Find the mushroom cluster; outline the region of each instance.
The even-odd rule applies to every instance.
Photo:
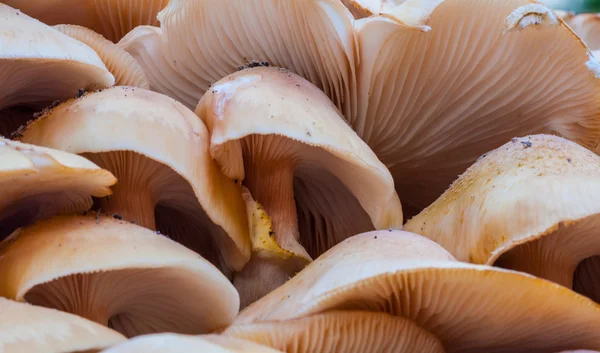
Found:
[[[531,0],[0,0],[0,353],[186,353],[193,352],[227,353],[600,352],[600,155],[600,63],[595,57],[597,15],[560,12]]]

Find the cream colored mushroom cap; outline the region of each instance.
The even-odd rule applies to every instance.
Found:
[[[501,351],[511,348],[521,348],[530,351],[545,351],[549,349],[600,348],[600,338],[597,334],[597,328],[600,323],[600,307],[590,300],[556,284],[518,272],[458,262],[445,250],[430,240],[412,233],[400,231],[378,231],[361,234],[348,239],[331,249],[282,286],[241,312],[234,324],[244,324],[295,319],[334,310],[360,310],[389,313],[412,320],[441,339],[449,352]]]
[[[548,135],[533,135],[514,139],[499,148],[484,155],[452,184],[442,196],[429,207],[406,223],[405,229],[412,232],[418,232],[440,244],[460,260],[483,264],[492,264],[503,254],[523,243],[534,241],[557,230],[560,223],[572,224],[600,212],[600,157],[575,143],[559,137]]]
[[[225,233],[222,237],[232,244],[220,248],[226,254],[228,266],[238,270],[249,259],[251,248],[245,206],[239,187],[231,180],[223,175],[209,154],[209,134],[203,123],[195,114],[173,99],[155,92],[133,87],[114,87],[97,92],[93,92],[59,105],[28,126],[23,133],[23,141],[59,149],[78,154],[123,151],[134,152],[168,167],[186,180],[192,188],[198,201],[211,221],[216,225],[218,234]]]
[[[61,213],[86,212],[92,205],[91,196],[103,197],[111,194],[110,186],[117,181],[111,173],[100,168],[85,158],[65,152],[0,138],[0,206],[0,237],[6,236],[17,227]]]
[[[4,83],[0,92],[0,109],[19,104],[38,104],[59,99],[65,99],[75,95],[78,89],[87,89],[102,88],[114,85],[114,79],[94,50],[82,43],[4,4],[0,4],[0,63],[0,73]]]
[[[192,352],[213,353],[282,353],[267,346],[260,345],[250,341],[222,336],[216,335],[192,336],[173,334],[154,334],[133,338],[126,342],[103,351],[100,353],[188,353]]]
[[[116,317],[111,326],[129,336],[155,332],[204,333],[227,326],[235,317],[239,308],[239,296],[229,281],[210,263],[194,252],[160,234],[130,223],[107,217],[92,214],[87,216],[58,216],[16,231],[0,245],[0,296],[20,301],[34,302],[72,312],[83,311],[99,321],[107,321]],[[64,287],[51,285],[64,280]]]
[[[56,310],[35,306],[25,303],[19,303],[8,299],[0,298],[0,341],[0,353],[56,353],[95,352],[127,340],[122,335],[110,329],[77,316],[69,314]]]
[[[115,85],[120,86],[130,86],[148,89],[150,85],[142,68],[132,56],[114,43],[106,39],[101,35],[85,27],[74,25],[56,25],[54,28],[65,34],[86,44],[96,51],[115,78]]]
[[[142,25],[158,25],[157,13],[168,4],[169,0],[45,0],[41,1],[19,0],[3,0],[5,4],[19,9],[31,16],[49,25],[68,24],[79,25],[92,29],[112,41],[117,41],[135,27]]]

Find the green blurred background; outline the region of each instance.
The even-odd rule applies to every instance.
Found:
[[[555,9],[567,10],[579,13],[580,12],[600,12],[600,0],[542,0],[542,2]]]

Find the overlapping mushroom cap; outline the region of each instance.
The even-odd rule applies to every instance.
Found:
[[[274,325],[285,325],[290,321],[339,310],[347,312],[382,312],[409,319],[439,338],[448,352],[498,352],[519,349],[529,352],[544,352],[550,349],[598,349],[600,345],[597,329],[600,322],[600,307],[590,300],[554,283],[517,272],[491,267],[458,262],[440,246],[422,236],[400,231],[377,231],[362,234],[348,239],[331,249],[282,286],[244,310],[225,333],[249,330],[268,322],[262,335],[267,335]],[[314,327],[311,339],[330,339],[334,332],[328,332],[329,338]],[[364,335],[362,339],[368,343],[371,336]]]
[[[59,216],[18,230],[0,244],[0,295],[12,299],[57,309],[76,314],[112,328],[129,337],[147,333],[168,332],[195,334],[207,333],[226,326],[232,322],[239,308],[239,297],[233,286],[220,271],[196,253],[165,237],[142,227],[109,217],[91,214],[87,216]]]
[[[114,79],[94,50],[80,42],[0,2],[0,119],[4,120],[5,110],[24,106],[35,109],[40,109],[56,100],[62,100],[75,96],[79,89],[103,88],[114,84]],[[8,124],[2,123],[0,133],[7,136],[32,117],[32,111],[27,111],[23,114],[16,114],[20,110],[13,110],[9,117],[12,121]]]
[[[177,334],[156,334],[137,337],[126,342],[103,351],[100,353],[188,353],[192,352],[211,353],[283,353],[267,346],[263,346],[250,341],[217,335],[189,336]]]
[[[0,240],[7,236],[18,227],[30,224],[38,220],[62,213],[71,213],[87,211],[92,205],[92,197],[104,197],[111,194],[110,186],[117,181],[111,173],[100,168],[91,162],[77,155],[0,138]]]
[[[588,46],[592,50],[600,50],[600,17],[598,14],[588,13],[584,13],[566,18],[565,20],[568,24],[575,32]]]
[[[19,9],[25,13],[50,25],[67,24],[80,25],[94,30],[113,42],[117,41],[136,26],[145,25],[158,25],[156,15],[170,0],[47,0],[41,1],[19,0],[2,0],[5,4]]]
[[[376,15],[353,22],[349,13],[336,1],[304,0],[280,7],[274,0],[224,1],[193,0],[184,2],[174,1],[159,14],[162,28],[138,27],[119,43],[138,60],[147,73],[152,88],[193,106],[211,84],[234,72],[237,67],[253,60],[285,68],[307,79],[325,92],[338,107],[352,127],[391,171],[407,215],[414,215],[438,197],[456,177],[484,152],[497,147],[510,138],[531,133],[556,133],[594,149],[600,142],[598,65],[580,39],[547,6],[526,0],[366,1],[355,2],[362,8],[373,8]]]
[[[212,86],[199,102],[196,113],[206,124],[210,132],[211,154],[226,175],[233,179],[241,180],[255,200],[262,205],[272,221],[273,237],[282,248],[304,259],[315,258],[344,239],[357,233],[377,229],[400,229],[402,225],[402,211],[391,175],[370,149],[351,129],[325,94],[306,80],[284,69],[272,68],[249,68],[228,76]],[[286,280],[294,272],[286,274],[280,283],[273,283],[275,276],[269,273],[262,281],[257,276],[254,280],[261,290],[270,290]],[[272,286],[264,285],[267,280]],[[301,267],[290,270],[298,271]]]
[[[245,206],[239,186],[221,173],[209,153],[209,136],[205,126],[195,114],[179,103],[166,96],[139,88],[123,87],[114,87],[100,92],[93,92],[59,105],[28,126],[22,137],[23,141],[51,147],[82,155],[114,173],[119,181],[113,188],[114,193],[110,198],[96,199],[97,206],[105,213],[115,213],[124,219],[161,232],[193,249],[226,271],[241,269],[250,257],[250,244]]]
[[[125,341],[125,337],[110,329],[77,316],[51,309],[35,306],[25,303],[20,303],[0,297],[0,352],[7,353],[62,353],[95,352]]]
[[[600,218],[600,157],[588,150],[572,142],[558,137],[546,135],[536,135],[513,139],[498,149],[486,154],[473,165],[435,202],[405,225],[405,229],[425,235],[441,245],[462,261],[499,266],[531,273],[569,287],[575,286],[581,292],[596,299],[600,299],[600,273],[596,269],[600,262],[600,240],[597,235]],[[582,264],[576,274],[576,267]]]

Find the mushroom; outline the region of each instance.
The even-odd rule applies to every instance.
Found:
[[[525,0],[485,1],[469,0],[407,1],[391,13],[356,21],[360,64],[358,70],[358,113],[355,120],[348,120],[354,129],[391,171],[407,217],[413,216],[440,196],[453,180],[483,153],[499,146],[514,136],[543,133],[551,133],[571,139],[591,149],[600,144],[599,66],[586,47],[552,11],[543,5]]]
[[[384,313],[380,313],[361,311],[329,311],[329,312],[290,320],[236,325],[226,330],[226,335],[250,340],[279,349],[287,353],[308,353],[312,352],[329,353],[361,353],[366,352],[389,353],[446,353],[441,341],[436,336],[421,328],[414,321]]]
[[[564,10],[557,10],[555,9],[554,11],[556,15],[568,23],[575,15],[576,14],[572,11]]]
[[[302,319],[308,320],[319,315],[342,311],[349,314],[386,313],[413,321],[419,326],[439,338],[448,352],[505,352],[509,351],[546,352],[555,350],[600,348],[598,329],[600,322],[600,307],[590,300],[562,286],[518,272],[481,265],[458,262],[443,248],[427,238],[403,231],[373,231],[349,238],[331,249],[282,286],[245,309],[224,333],[236,337],[248,327],[254,332],[244,337],[262,342],[270,339],[260,338],[259,332],[262,327],[262,335],[274,335]],[[314,333],[316,342],[323,336],[328,340],[365,340],[360,343],[369,348],[377,343],[372,340],[373,335],[357,335],[358,330],[346,333],[317,329]],[[279,337],[289,341],[306,334],[296,330],[296,334],[283,334]],[[276,348],[286,345],[275,336]],[[271,332],[278,325],[283,328]],[[304,352],[303,347],[299,347],[298,352]],[[338,324],[343,325],[346,319]]]
[[[112,328],[128,337],[144,334],[166,332],[193,334],[207,333],[228,326],[236,316],[239,305],[239,297],[233,286],[214,266],[194,252],[161,235],[142,227],[107,216],[92,214],[85,216],[58,216],[18,230],[0,244],[0,295],[7,298],[72,313]]]
[[[354,111],[356,91],[355,73],[356,55],[356,40],[352,25],[352,17],[340,1],[299,0],[292,2],[282,2],[278,0],[249,0],[245,1],[229,0],[218,1],[206,0],[172,1],[158,14],[161,29],[145,26],[136,27],[118,43],[137,59],[146,72],[152,89],[172,97],[193,109],[210,86],[248,63],[252,66],[263,63],[273,66],[286,68],[307,79],[325,92],[338,107],[344,107],[345,111]]]
[[[116,42],[127,33],[138,25],[158,25],[157,14],[162,8],[166,6],[169,0],[49,0],[40,1],[20,0],[2,0],[5,4],[19,9],[25,13],[50,25],[67,24],[80,25],[91,29],[99,33],[109,40]]]
[[[595,13],[582,13],[566,19],[567,23],[573,30],[587,45],[592,50],[600,50],[600,15]]]
[[[215,83],[199,102],[196,113],[205,123],[210,132],[210,152],[225,175],[232,179],[241,180],[272,221],[272,237],[282,249],[303,259],[315,258],[334,245],[353,234],[370,230],[402,227],[402,209],[390,174],[364,142],[352,131],[333,104],[323,92],[306,80],[284,69],[258,67],[239,71]],[[243,305],[257,299],[283,283],[307,263],[296,260],[286,268],[267,264],[276,255],[262,256],[258,252],[245,269],[251,273],[247,284],[252,288],[239,287]],[[249,300],[246,296],[248,291],[256,293]]]
[[[87,211],[93,205],[91,196],[104,197],[111,194],[110,186],[117,181],[111,173],[100,168],[91,162],[79,156],[59,151],[0,138],[0,241],[19,227],[30,224],[39,219],[47,218],[60,213],[70,213]]]
[[[239,185],[223,175],[210,157],[208,132],[200,119],[191,111],[169,97],[139,88],[125,87],[113,87],[99,92],[92,92],[59,105],[29,125],[23,133],[22,141],[80,154],[113,173],[119,181],[113,188],[114,194],[109,198],[96,199],[95,207],[105,213],[114,214],[152,230],[157,230],[199,253],[226,272],[240,270],[249,259],[251,250],[245,206]]]
[[[188,353],[192,352],[213,353],[283,353],[269,347],[260,345],[251,341],[215,335],[192,336],[177,334],[155,334],[142,336],[131,339],[126,342],[103,351],[100,353]]]
[[[472,166],[435,202],[405,225],[406,230],[420,233],[438,243],[460,260],[480,264],[487,264],[529,273],[571,288],[590,290],[581,293],[600,300],[600,272],[595,262],[600,260],[600,240],[597,236],[597,229],[600,225],[600,157],[575,143],[559,137],[547,135],[534,135],[514,139],[497,149],[486,154]],[[574,275],[579,263],[583,267]]]
[[[141,67],[133,57],[123,49],[92,30],[85,27],[74,25],[56,25],[54,28],[67,35],[86,44],[96,51],[115,78],[115,85],[120,86],[133,86],[148,89],[149,85],[146,76]]]
[[[110,329],[74,315],[51,309],[35,306],[6,299],[0,297],[0,338],[0,352],[7,353],[66,353],[87,352],[92,353],[125,341],[125,337]]]
[[[28,16],[0,2],[0,119],[10,119],[9,123],[2,121],[0,135],[7,136],[32,117],[31,113],[42,108],[56,100],[62,100],[76,95],[79,89],[103,88],[114,84],[114,78],[106,68],[102,61],[91,48]],[[14,114],[19,112],[19,107],[25,107],[25,114]],[[11,113],[4,112],[13,109]]]

